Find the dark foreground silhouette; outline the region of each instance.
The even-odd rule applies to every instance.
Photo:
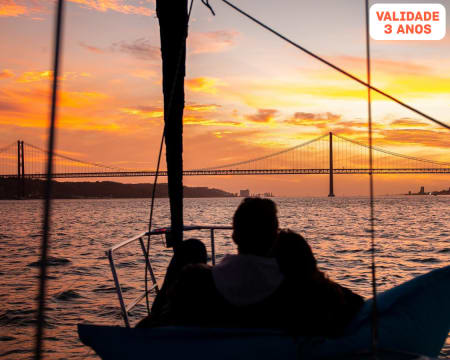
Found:
[[[276,205],[272,200],[256,198],[246,198],[240,205],[233,216],[233,240],[238,246],[238,255],[228,255],[214,268],[206,264],[206,249],[199,240],[191,239],[184,242],[176,249],[176,254],[171,261],[161,290],[154,302],[150,316],[139,323],[137,327],[150,327],[166,325],[177,325],[219,327],[281,328],[291,333],[306,335],[335,336],[339,335],[362,306],[364,301],[362,297],[328,279],[325,274],[318,269],[316,260],[310,247],[302,236],[291,231],[279,231]]]

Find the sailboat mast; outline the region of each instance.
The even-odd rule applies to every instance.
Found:
[[[186,51],[187,25],[188,19],[187,0],[156,0],[156,7],[157,15],[159,20],[161,45],[163,82],[165,136],[167,168],[168,172],[168,186],[170,202],[171,226],[171,245],[175,246],[182,241],[183,229],[183,161],[182,157],[183,147],[182,137],[183,127],[184,95],[184,86]]]

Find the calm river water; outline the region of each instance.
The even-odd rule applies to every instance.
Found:
[[[54,201],[53,232],[50,255],[54,266],[50,267],[47,321],[45,336],[46,357],[53,359],[82,358],[94,359],[95,355],[79,342],[75,326],[81,322],[118,325],[123,324],[105,251],[110,246],[147,229],[149,199],[95,199],[89,200],[58,200]],[[450,196],[401,196],[376,199],[378,284],[381,291],[435,268],[450,264]],[[41,223],[41,201],[0,201],[0,357],[11,359],[30,358],[34,334],[38,268],[35,263],[38,259]],[[368,235],[368,198],[273,198],[278,205],[281,225],[300,232],[308,239],[322,267],[331,277],[367,297],[370,297]],[[234,211],[241,199],[237,198],[185,199],[185,223],[229,225]],[[144,264],[138,244],[123,249],[118,255],[119,272],[127,300],[133,299],[143,288]],[[151,249],[153,263],[158,277],[162,276],[170,254],[159,237],[154,237]],[[155,226],[160,227],[168,225],[168,199],[156,199]],[[228,231],[221,231],[216,236],[218,255],[235,251]],[[133,323],[145,314],[145,300],[133,313]],[[448,340],[441,357],[450,359],[450,344]],[[209,238],[208,232],[191,234],[204,239]]]

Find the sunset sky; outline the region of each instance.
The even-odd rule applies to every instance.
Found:
[[[367,92],[365,88],[286,44],[241,16],[218,0],[210,0],[216,16],[198,1],[194,3],[189,30],[184,127],[184,165],[186,169],[206,167],[244,160],[284,149],[331,131],[362,142],[367,142]],[[76,158],[134,169],[154,169],[162,128],[161,63],[159,45],[159,29],[154,0],[67,0],[57,142],[57,151]],[[48,119],[54,0],[0,0],[0,107],[0,148],[19,139],[41,147],[45,147]],[[236,4],[307,48],[365,80],[365,42],[364,1],[321,0],[317,1],[233,0]],[[441,41],[371,41],[373,84],[450,125],[450,15],[447,13],[447,36]],[[375,146],[400,153],[449,163],[450,132],[379,96],[374,96],[373,106]],[[185,185],[218,187],[234,193],[249,187],[252,193],[270,191],[277,195],[328,195],[327,176],[285,176],[185,177]],[[439,190],[450,187],[450,175],[392,175],[375,177],[376,193],[381,194],[396,194],[418,189],[423,184],[427,190]],[[368,177],[352,175],[335,177],[335,194],[340,195],[368,195]],[[430,1],[382,1],[401,2],[440,3],[450,10],[450,0]],[[144,178],[128,178],[119,181],[144,182]]]

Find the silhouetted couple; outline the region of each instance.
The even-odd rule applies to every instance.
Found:
[[[233,216],[233,240],[238,246],[238,255],[226,255],[220,263],[213,267],[206,264],[207,258],[206,248],[200,240],[193,239],[187,240],[179,245],[169,265],[163,285],[153,304],[150,317],[141,322],[139,326],[180,325],[217,327],[280,328],[296,334],[327,336],[336,336],[340,334],[361,307],[364,301],[362,297],[330,280],[319,270],[311,248],[302,236],[289,230],[279,231],[276,204],[269,199],[253,198],[245,198]]]

